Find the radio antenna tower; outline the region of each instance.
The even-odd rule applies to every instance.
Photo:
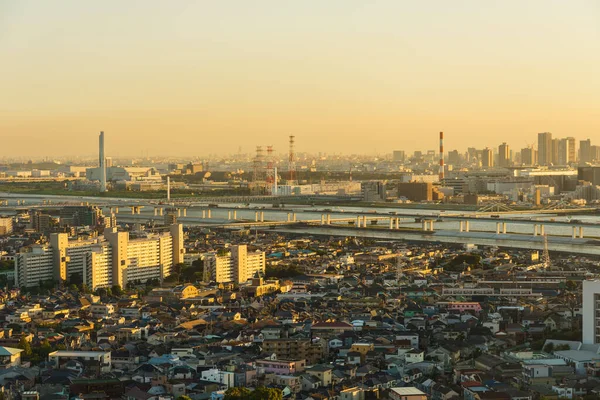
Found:
[[[267,148],[267,155],[266,178],[266,188],[267,194],[273,194],[273,188],[275,180],[274,162],[273,153],[273,146],[269,145]]]
[[[543,234],[543,240],[544,246],[542,258],[542,264],[544,269],[548,269],[549,268],[551,264],[548,247],[548,241],[547,234]]]
[[[289,180],[288,184],[296,184],[296,167],[295,144],[295,136],[291,135],[289,137],[289,153],[288,164],[289,176]]]
[[[257,146],[256,149],[256,154],[255,158],[253,162],[253,182],[257,183],[262,181],[263,179],[263,165],[264,159],[262,146]]]

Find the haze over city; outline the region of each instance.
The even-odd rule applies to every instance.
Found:
[[[298,136],[297,151],[340,153],[385,153],[391,149],[422,150],[437,148],[437,131],[447,132],[446,149],[495,146],[504,140],[519,149],[535,142],[537,132],[552,131],[556,136],[599,139],[600,125],[600,3],[595,1],[413,2],[386,1],[216,2],[105,1],[98,3],[71,1],[36,2],[22,1],[0,3],[0,52],[2,56],[0,111],[0,157],[17,156],[32,157],[94,154],[97,131],[104,130],[111,136],[109,151],[114,156],[134,154],[175,155],[232,154],[240,148],[250,154],[257,143],[272,144],[277,151],[285,152],[289,134]]]

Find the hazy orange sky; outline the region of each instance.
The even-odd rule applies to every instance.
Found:
[[[556,135],[591,139],[600,145],[600,0],[559,0],[447,1],[354,0],[122,1],[48,1],[6,0],[0,2],[0,157],[20,156],[37,157],[96,153],[98,130],[107,132],[107,155],[199,155],[253,151],[254,146],[272,144],[280,151],[286,150],[288,134],[296,134],[298,151],[320,151],[334,153],[386,153],[394,149],[421,150],[437,148],[437,131],[446,132],[446,150],[496,146],[505,140],[516,150],[536,140],[536,132],[549,131]]]

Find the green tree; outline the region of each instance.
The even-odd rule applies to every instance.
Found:
[[[18,345],[18,349],[19,348],[25,351],[23,351],[23,356],[28,357],[32,356],[32,349],[31,344],[23,335],[20,340]]]
[[[544,346],[543,350],[548,353],[552,353],[554,350],[554,343],[550,342]]]
[[[259,387],[251,393],[250,398],[252,400],[282,400],[283,396],[282,392],[280,389],[261,387]]]
[[[230,388],[226,391],[224,396],[224,400],[239,400],[246,399],[250,400],[250,396],[251,392],[248,388],[242,387],[234,387]]]
[[[120,285],[113,285],[112,288],[112,294],[115,296],[120,297],[123,293],[123,291]]]

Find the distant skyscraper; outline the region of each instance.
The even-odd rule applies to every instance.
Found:
[[[569,145],[569,150],[568,161],[569,163],[573,163],[577,162],[576,140],[574,137],[573,137],[567,137],[566,140],[568,141]]]
[[[551,146],[552,151],[549,164],[550,163],[553,164],[557,164],[558,162],[558,156],[559,144],[560,140],[555,138],[556,139],[552,139],[552,148]]]
[[[532,166],[537,164],[537,151],[531,147],[527,147],[529,148],[523,148],[521,151],[521,164],[525,166]]]
[[[540,165],[548,165],[553,162],[552,157],[552,134],[549,132],[544,132],[542,133],[538,133],[538,161]]]
[[[585,140],[581,140],[580,143],[579,158],[579,162],[583,164],[592,161],[591,154],[591,141],[592,140],[589,139]]]
[[[400,162],[404,162],[406,157],[405,152],[406,151],[400,150],[396,150],[394,151],[393,152],[393,161]]]
[[[498,165],[501,167],[506,167],[510,166],[511,163],[510,152],[509,146],[504,142],[498,148],[499,156],[498,161]]]
[[[572,161],[570,161],[574,156],[574,150],[573,148],[574,144],[574,140],[569,140],[572,138],[564,138],[559,140],[558,145],[557,165],[567,165]]]
[[[493,153],[491,149],[487,148],[484,148],[482,152],[482,167],[484,168],[488,168],[493,167]]]
[[[452,165],[456,165],[460,164],[460,155],[458,151],[459,150],[453,150],[449,152],[448,153],[448,164]]]

